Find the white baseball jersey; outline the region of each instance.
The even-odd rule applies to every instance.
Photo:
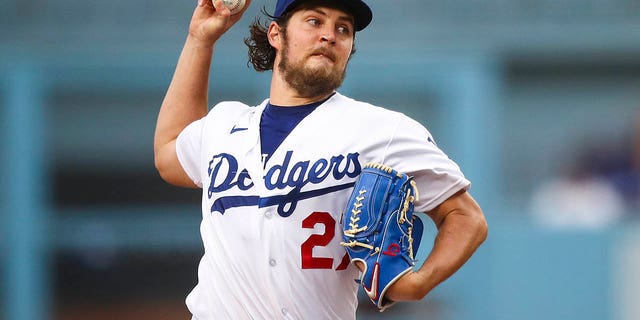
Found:
[[[359,271],[349,261],[345,249],[339,244],[342,239],[341,215],[354,183],[364,164],[374,160],[416,177],[421,198],[415,205],[416,211],[424,212],[434,208],[449,197],[470,185],[456,164],[435,145],[429,132],[422,125],[402,114],[351,99],[337,93],[307,116],[294,128],[266,162],[262,163],[259,128],[261,115],[267,102],[251,107],[238,102],[224,102],[214,106],[207,116],[189,125],[177,139],[177,156],[187,175],[203,189],[201,234],[205,251],[198,270],[198,284],[185,300],[195,319],[354,319],[356,314]]]

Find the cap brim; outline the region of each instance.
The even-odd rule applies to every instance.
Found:
[[[342,0],[336,2],[345,7],[354,18],[354,25],[355,31],[360,31],[364,29],[371,23],[373,16],[372,11],[368,5],[361,0]],[[297,6],[305,0],[294,0],[289,3],[285,8],[281,7],[276,9],[275,16],[278,17],[287,12],[288,12]]]

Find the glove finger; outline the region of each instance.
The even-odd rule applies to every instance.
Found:
[[[413,259],[417,255],[422,238],[424,229],[424,225],[420,217],[414,214],[413,219],[413,227],[412,231],[413,247],[412,245],[413,253]]]

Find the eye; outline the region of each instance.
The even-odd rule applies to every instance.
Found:
[[[337,31],[342,34],[349,35],[351,34],[351,31],[349,27],[347,26],[338,26]]]
[[[308,20],[307,18],[307,23],[312,24],[310,25],[316,26],[320,25],[320,21],[318,19],[314,18],[309,18]]]

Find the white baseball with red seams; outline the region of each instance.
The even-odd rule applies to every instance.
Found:
[[[244,8],[245,4],[245,0],[223,0],[224,3],[226,7],[230,10],[232,15],[236,14],[242,10]]]
[[[415,212],[425,212],[434,208],[460,190],[468,188],[470,184],[455,163],[433,143],[431,135],[425,127],[403,114],[354,100],[336,93],[307,116],[294,128],[267,160],[262,158],[260,138],[260,120],[267,101],[253,107],[237,102],[222,102],[213,107],[207,116],[187,126],[178,137],[176,147],[178,159],[188,176],[203,189],[201,235],[204,246],[204,255],[198,267],[198,283],[187,298],[187,306],[195,319],[356,319],[359,270],[351,264],[345,249],[340,244],[342,237],[341,216],[357,178],[366,162],[382,163],[414,177],[421,196],[415,204]]]

